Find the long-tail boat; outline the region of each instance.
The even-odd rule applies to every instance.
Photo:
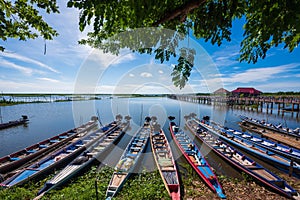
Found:
[[[17,126],[25,124],[29,121],[27,116],[26,115],[22,115],[22,118],[21,118],[17,120],[7,122],[3,123],[0,124],[0,130],[2,129],[11,128],[9,127]]]
[[[39,142],[35,144],[18,151],[10,154],[1,158],[0,159],[0,173],[2,178],[0,180],[5,178],[6,174],[9,176],[9,172],[13,171],[27,163],[36,161],[38,159],[46,155],[60,147],[64,145],[78,137],[82,136],[92,129],[98,126],[96,117],[92,117],[90,121],[84,124],[77,128],[75,128],[60,134]]]
[[[237,150],[225,142],[220,140],[218,136],[213,134],[202,127],[193,119],[186,120],[186,125],[191,132],[212,150],[218,155],[238,170],[247,174],[252,177],[260,183],[278,193],[286,197],[295,199],[300,197],[298,192],[289,185],[282,179],[273,173],[266,169],[258,163],[253,160]]]
[[[99,158],[102,153],[107,149],[114,143],[122,137],[127,130],[130,124],[129,120],[131,119],[127,118],[128,120],[120,125],[121,126],[117,128],[113,131],[105,135],[101,138],[94,144],[82,153],[63,169],[50,180],[46,182],[44,186],[38,193],[39,196],[43,195],[47,192],[57,187],[62,185],[85,169],[92,164],[95,160]]]
[[[85,150],[88,148],[106,134],[112,131],[117,128],[118,124],[119,123],[113,122],[106,126],[94,132],[90,133],[82,138],[72,143],[66,147],[48,155],[39,161],[21,170],[11,177],[2,182],[0,185],[5,188],[23,184],[24,183],[32,179],[38,179],[41,175],[45,175],[49,173],[54,169],[58,169],[66,165],[70,162]]]
[[[268,123],[264,120],[260,120],[246,117],[247,116],[240,116],[244,123],[248,123],[255,126],[270,130],[276,133],[284,134],[285,135],[289,135],[295,137],[299,139],[300,137],[300,129],[299,127],[295,129],[294,130],[286,127],[284,128],[281,124],[275,125]]]
[[[113,174],[107,189],[106,195],[106,199],[110,199],[114,197],[121,189],[123,186],[125,182],[130,176],[135,168],[142,154],[145,150],[148,143],[151,130],[150,123],[150,117],[146,117],[143,127],[140,128],[134,135],[127,146],[115,168],[115,170]]]
[[[288,158],[292,158],[296,161],[297,159],[299,163],[300,161],[300,149],[295,148],[284,145],[277,142],[272,141],[264,138],[258,137],[248,133],[239,131],[238,130],[230,129],[225,127],[224,129],[227,130],[228,135],[232,135],[230,136],[241,138],[245,140],[249,140],[249,141],[254,143],[270,151],[275,152],[279,154]]]
[[[292,175],[299,178],[300,176],[300,165],[292,160],[276,153],[268,150],[248,140],[243,139],[243,138],[231,136],[226,129],[222,128],[218,126],[212,126],[202,122],[200,120],[196,120],[198,124],[206,129],[210,132],[216,135],[222,140],[244,151],[261,160],[270,164],[284,172],[287,173],[292,169],[293,172]]]
[[[206,160],[204,156],[200,151],[196,144],[189,138],[189,136],[184,133],[175,123],[171,121],[170,124],[169,129],[174,140],[181,152],[184,156],[188,162],[202,179],[209,188],[214,192],[221,198],[226,198],[226,197],[223,191],[222,187],[208,162]]]
[[[160,127],[160,125],[156,123],[152,123],[153,131],[150,136],[150,142],[153,155],[156,165],[163,180],[165,186],[169,194],[173,200],[180,200],[180,186],[178,172],[172,153],[169,142],[168,141],[163,131]]]

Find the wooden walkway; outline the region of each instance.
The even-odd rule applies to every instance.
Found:
[[[246,129],[260,134],[265,138],[269,139],[274,140],[279,143],[287,145],[291,147],[298,148],[299,150],[300,144],[300,140],[299,140],[294,137],[285,135],[280,133],[276,133],[272,131],[266,130],[262,128],[252,125],[250,125],[246,123],[246,125],[242,125],[242,123],[240,123],[240,125],[241,127]]]
[[[286,112],[291,113],[293,118],[294,114],[297,119],[300,115],[300,98],[292,97],[271,97],[267,96],[247,97],[226,96],[210,95],[206,96],[188,95],[168,95],[168,98],[173,99],[195,103],[212,105],[217,106],[219,105],[222,106],[226,105],[234,108],[254,111],[261,112],[265,111],[267,113],[273,114],[276,110],[278,115],[280,114],[284,115]]]

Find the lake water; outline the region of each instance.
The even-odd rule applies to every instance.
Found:
[[[82,124],[90,120],[91,116],[99,116],[103,124],[111,122],[118,113],[124,116],[129,115],[132,117],[131,124],[131,129],[122,139],[117,149],[113,150],[119,155],[127,144],[130,139],[130,135],[134,133],[142,123],[146,116],[157,116],[159,123],[163,125],[166,134],[171,142],[171,138],[168,129],[168,116],[176,116],[175,122],[183,128],[184,122],[184,116],[194,112],[201,118],[206,115],[210,116],[212,120],[235,129],[240,129],[237,123],[240,121],[239,115],[244,115],[260,119],[266,119],[275,124],[280,122],[292,128],[300,127],[299,123],[299,119],[288,116],[267,115],[266,113],[258,113],[250,111],[228,109],[225,107],[213,107],[209,105],[197,104],[169,99],[165,97],[133,98],[115,98],[109,99],[83,101],[22,104],[11,106],[7,106],[1,107],[1,111],[4,122],[17,119],[24,115],[28,115],[30,122],[25,126],[18,126],[3,130],[0,130],[0,157],[16,151],[35,143],[73,128]],[[213,167],[226,174],[229,173],[234,174],[234,172],[228,172],[232,168],[223,162],[216,156],[208,152],[208,159]],[[103,162],[112,165],[118,159],[111,160],[110,158],[115,157],[110,155]],[[181,159],[179,153],[175,152],[178,159]],[[151,160],[148,168],[153,168]],[[150,146],[146,151],[150,153]],[[190,136],[193,135],[187,131]]]

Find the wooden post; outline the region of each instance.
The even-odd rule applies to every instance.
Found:
[[[289,170],[289,177],[291,177],[293,172],[293,162],[294,162],[292,158],[291,159]]]
[[[96,178],[95,182],[95,186],[96,196],[96,200],[98,200],[98,191],[97,182],[98,178]]]
[[[273,112],[273,102],[271,102],[271,115]]]

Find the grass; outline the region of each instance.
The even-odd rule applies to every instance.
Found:
[[[82,175],[73,179],[66,185],[46,193],[41,199],[44,200],[63,200],[70,199],[74,200],[89,199],[96,199],[98,194],[98,199],[105,199],[106,191],[113,172],[113,169],[109,167],[104,167],[99,170],[94,165],[92,168]],[[165,187],[158,171],[157,170],[152,172],[145,172],[133,175],[128,179],[121,190],[114,199],[119,200],[129,200],[133,199],[137,200],[142,199],[156,199],[169,200],[170,198]],[[266,199],[270,200],[277,199],[286,199],[278,195],[271,192],[256,184],[249,176],[242,174],[242,179],[232,178],[222,175],[218,176],[219,181],[223,187],[227,198],[231,200],[236,199]],[[178,163],[181,179],[181,193],[182,199],[219,199],[219,197],[208,188],[190,166],[186,163]],[[0,200],[26,200],[33,199],[37,193],[43,186],[45,182],[55,175],[51,175],[39,181],[32,181],[20,187],[16,187],[0,190]],[[295,184],[299,184],[299,182],[292,182]],[[97,184],[97,194],[96,192],[96,186]]]

